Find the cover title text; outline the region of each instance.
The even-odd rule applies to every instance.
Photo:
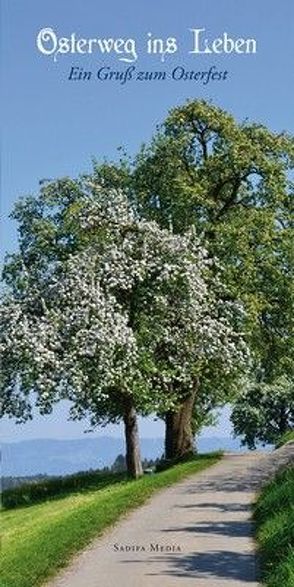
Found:
[[[71,54],[90,54],[113,55],[123,62],[132,63],[138,60],[139,56],[138,41],[134,38],[106,37],[88,38],[80,37],[74,32],[68,37],[59,36],[54,29],[46,27],[40,30],[36,39],[37,48],[43,55],[50,56],[56,61],[60,55]],[[253,38],[246,38],[233,36],[224,30],[218,37],[209,36],[205,28],[190,28],[188,32],[190,45],[188,53],[192,55],[245,54],[257,54],[257,40]],[[178,52],[180,48],[180,41],[175,37],[158,38],[149,32],[146,36],[144,45],[146,55],[158,55],[163,62],[167,55],[172,55]]]

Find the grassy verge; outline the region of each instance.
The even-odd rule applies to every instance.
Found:
[[[29,506],[52,499],[59,499],[74,493],[86,492],[90,490],[98,490],[126,479],[126,474],[122,473],[104,473],[100,471],[90,471],[62,477],[57,477],[36,482],[26,483],[20,486],[4,490],[2,493],[2,507],[5,509],[11,509],[23,506]]]
[[[265,487],[260,496],[255,507],[255,518],[257,529],[257,538],[260,549],[262,573],[262,578],[265,584],[269,587],[294,587],[294,468],[289,468],[276,476],[273,481]]]
[[[279,448],[285,444],[290,441],[294,441],[294,430],[290,430],[288,431],[280,437],[276,444],[276,448]]]
[[[32,506],[2,512],[2,540],[1,587],[37,587],[60,568],[66,565],[71,556],[85,546],[94,537],[102,533],[104,529],[113,524],[128,511],[143,504],[155,491],[168,486],[215,463],[221,454],[199,456],[188,462],[177,465],[163,472],[144,477],[137,481],[122,481],[96,490],[90,489]]]

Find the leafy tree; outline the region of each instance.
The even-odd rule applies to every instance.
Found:
[[[22,300],[27,286],[26,275],[45,291],[58,266],[66,276],[83,263],[87,277],[91,282],[95,257],[109,255],[114,242],[118,251],[129,250],[127,240],[131,233],[139,237],[131,247],[131,265],[122,261],[125,276],[136,258],[144,259],[145,245],[137,228],[132,232],[127,225],[118,229],[120,217],[128,219],[128,205],[122,210],[112,200],[97,224],[97,203],[113,190],[122,189],[127,193],[134,215],[131,226],[143,217],[149,226],[155,220],[158,231],[150,246],[154,253],[162,239],[168,249],[159,250],[160,266],[168,250],[168,259],[174,258],[182,236],[187,237],[187,230],[193,228],[186,242],[185,272],[187,267],[187,250],[191,250],[190,263],[196,267],[209,290],[209,313],[216,324],[222,316],[223,308],[234,310],[226,316],[226,326],[237,332],[245,329],[250,344],[255,367],[262,366],[268,380],[292,369],[289,358],[291,310],[291,293],[290,192],[292,188],[287,175],[293,161],[293,141],[285,134],[275,135],[262,126],[248,123],[237,124],[231,116],[220,109],[201,101],[195,101],[173,110],[149,147],[143,148],[132,167],[123,160],[120,165],[95,165],[93,174],[74,180],[64,179],[42,184],[39,196],[28,198],[19,203],[13,215],[19,222],[20,250],[7,261],[4,271],[4,278],[14,300]],[[148,275],[128,291],[128,295],[118,287],[110,292],[115,310],[126,322],[136,344],[145,349],[141,354],[136,369],[140,381],[135,377],[132,384],[132,398],[146,398],[133,409],[141,410],[156,409],[167,421],[166,446],[172,458],[193,448],[193,434],[210,409],[232,397],[236,386],[236,362],[219,352],[209,358],[201,349],[208,349],[212,340],[195,344],[199,321],[191,319],[192,305],[185,305],[184,301],[191,286],[190,278],[183,289],[179,276],[183,261],[183,256],[177,269],[177,279],[172,271],[168,288],[154,295]],[[218,271],[216,263],[199,267],[199,256],[190,244],[198,237],[203,241],[211,259],[220,258],[223,269],[221,280],[225,287],[213,289],[211,279]],[[3,385],[4,406],[9,411],[12,404],[14,413],[28,413],[27,398],[20,394],[15,378],[15,386]],[[117,402],[108,386],[107,401],[100,403],[95,415],[118,417]],[[182,324],[177,337],[165,338],[159,324]],[[240,298],[246,310],[245,321],[239,317],[233,302]],[[175,321],[175,313],[178,308],[189,320]],[[168,347],[174,340],[178,343],[171,348],[176,358],[169,362]],[[184,376],[179,383],[180,362],[184,358]],[[118,353],[110,353],[116,370]],[[116,218],[109,230],[106,218]],[[163,386],[162,374],[168,373],[168,381]],[[221,349],[215,328],[216,349]],[[227,336],[223,348],[229,349]],[[161,401],[153,401],[157,393]],[[223,369],[227,359],[229,369]],[[184,326],[194,324],[188,331]]]
[[[294,425],[294,398],[293,383],[285,377],[280,377],[271,384],[253,382],[246,387],[239,395],[236,399],[231,417],[236,435],[243,435],[242,444],[247,444],[250,449],[256,448],[256,444],[261,442],[263,444],[271,443],[275,444],[280,436],[293,429]]]
[[[3,379],[1,383],[2,399],[2,412],[22,420],[31,416],[31,391],[37,393],[37,404],[43,413],[49,412],[56,401],[66,398],[73,402],[72,418],[81,418],[89,414],[92,425],[123,420],[125,424],[127,469],[135,477],[142,473],[136,414],[172,410],[180,393],[196,393],[200,373],[214,363],[221,365],[224,372],[229,373],[247,362],[247,349],[241,333],[243,312],[241,307],[223,299],[221,282],[216,276],[214,288],[210,288],[207,279],[209,262],[193,231],[176,235],[138,217],[128,200],[121,192],[103,188],[87,176],[76,185],[71,179],[47,187],[36,200],[30,199],[16,210],[21,217],[20,234],[20,251],[7,262],[4,272],[7,287],[1,307]],[[55,185],[64,193],[60,204],[56,207]]]
[[[246,329],[254,362],[253,369],[264,368],[268,381],[291,369],[291,324],[292,276],[291,267],[293,260],[291,237],[291,195],[293,187],[289,173],[293,166],[294,140],[285,133],[275,134],[263,126],[246,121],[240,124],[228,113],[204,101],[193,101],[172,110],[149,146],[144,146],[130,170],[132,179],[131,190],[136,197],[142,214],[145,218],[155,220],[163,227],[172,227],[173,232],[181,233],[193,225],[198,236],[202,238],[210,255],[219,258],[224,269],[223,278],[232,299],[240,299],[244,303],[247,317]],[[203,402],[221,403],[232,396],[231,381],[224,381],[223,374],[211,371],[200,383],[199,402],[188,395],[184,402],[179,401],[177,410],[167,418],[167,437],[182,437],[182,453],[187,449],[186,431],[191,429],[191,413],[199,421]]]

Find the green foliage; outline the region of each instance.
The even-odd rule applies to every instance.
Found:
[[[293,429],[294,423],[294,394],[293,383],[285,377],[281,377],[270,384],[260,383],[256,382],[250,383],[240,392],[235,401],[231,417],[234,428],[235,434],[243,436],[242,444],[246,444],[251,448],[255,448],[256,442],[267,443],[276,443],[283,434]]]
[[[44,583],[45,579],[55,574],[58,570],[66,565],[73,554],[85,547],[94,537],[100,535],[107,527],[112,525],[127,512],[141,505],[156,491],[170,485],[215,463],[219,457],[215,455],[205,455],[190,462],[178,465],[164,472],[144,477],[137,481],[122,481],[114,485],[110,482],[108,486],[98,491],[90,489],[63,498],[25,508],[2,512],[2,554],[0,582],[2,587],[38,587]]]
[[[292,307],[293,295],[292,282],[293,250],[291,242],[291,220],[293,185],[290,180],[290,172],[293,168],[294,148],[293,138],[285,133],[277,134],[270,132],[266,127],[246,121],[239,124],[225,111],[204,101],[195,100],[173,109],[149,146],[143,147],[134,164],[133,173],[133,188],[145,217],[155,219],[161,226],[172,227],[174,232],[184,232],[188,226],[193,225],[197,234],[203,238],[210,253],[220,259],[224,269],[224,279],[233,298],[241,299],[247,310],[247,330],[256,365],[262,365],[268,380],[283,374],[290,375],[293,349],[291,340]]]
[[[121,481],[126,476],[119,473],[104,473],[100,471],[90,471],[62,477],[56,477],[33,483],[25,483],[17,487],[2,491],[2,505],[4,509],[11,509],[24,506],[30,506],[47,500],[66,496],[77,492],[102,489],[110,484],[113,485]]]
[[[239,124],[229,114],[217,107],[202,101],[192,101],[182,106],[172,109],[162,127],[149,147],[144,147],[137,159],[134,173],[136,190],[145,214],[150,214],[167,227],[171,221],[175,232],[186,230],[187,225],[195,225],[199,231],[209,232],[218,225],[221,232],[232,234],[229,226],[241,218],[248,224],[263,217],[263,212],[282,215],[287,212],[287,180],[286,171],[293,163],[293,139],[285,134],[276,135],[261,125],[245,123]],[[253,228],[242,246],[246,246],[254,236],[259,239]],[[278,202],[284,209],[277,209]]]
[[[284,587],[293,587],[294,579],[294,468],[289,468],[276,476],[275,479],[264,488],[255,506],[254,514],[257,530],[257,538],[261,555],[262,577],[264,583],[270,587],[277,587],[281,585]]]

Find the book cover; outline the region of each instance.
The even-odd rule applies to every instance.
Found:
[[[39,587],[182,586],[292,585],[294,573],[291,546],[291,509],[294,411],[292,318],[293,242],[291,198],[293,191],[293,1],[186,0],[182,3],[78,0],[1,0],[2,149],[1,228],[1,425],[2,451],[3,587]],[[280,491],[260,488],[282,468]]]

